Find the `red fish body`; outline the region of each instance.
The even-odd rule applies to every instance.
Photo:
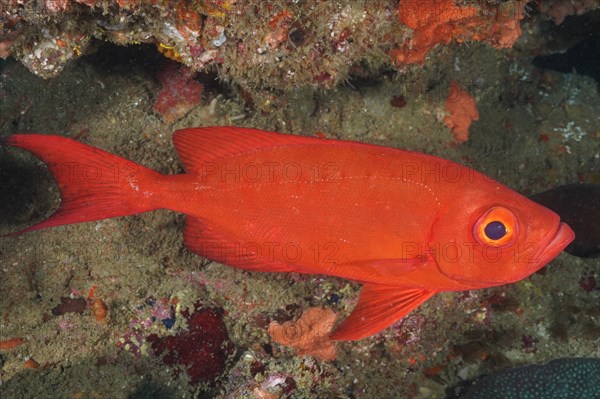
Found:
[[[556,214],[470,168],[429,155],[361,143],[286,135],[243,128],[218,127],[179,130],[174,134],[174,143],[186,170],[183,175],[162,175],[112,154],[58,136],[12,135],[5,142],[32,152],[47,162],[57,180],[62,196],[61,206],[52,217],[21,232],[60,225],[95,220],[165,208],[186,214],[185,245],[195,253],[231,266],[254,271],[293,272],[337,276],[364,284],[358,306],[330,337],[342,340],[358,339],[374,334],[398,320],[437,292],[474,289],[516,282],[543,267],[574,239],[573,232]]]

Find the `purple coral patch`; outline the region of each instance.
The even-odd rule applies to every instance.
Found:
[[[233,347],[222,319],[224,314],[221,309],[201,308],[190,315],[183,315],[188,319],[189,330],[174,336],[160,337],[154,333],[147,337],[156,355],[164,355],[162,359],[166,365],[181,365],[186,367],[192,384],[200,382],[210,383],[222,374],[225,368],[227,359],[233,352]]]

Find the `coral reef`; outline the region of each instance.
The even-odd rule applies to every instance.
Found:
[[[362,75],[371,70],[424,62],[426,55],[439,44],[468,41],[481,41],[498,48],[511,47],[521,33],[519,23],[522,18],[525,1],[485,2],[464,4],[455,0],[401,1],[397,8],[392,1],[377,0],[370,2],[326,2],[315,0],[303,2],[238,2],[233,0],[183,1],[164,2],[133,0],[51,0],[43,2],[22,2],[14,0],[0,0],[0,56],[4,58],[11,53],[34,73],[45,78],[57,76],[67,63],[88,52],[94,51],[93,39],[124,45],[151,43],[167,57],[180,62],[196,71],[217,65],[220,76],[248,91],[264,88],[285,88],[308,85],[332,87],[348,78],[350,74]]]

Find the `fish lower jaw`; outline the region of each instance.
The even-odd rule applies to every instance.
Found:
[[[531,270],[532,273],[540,269],[552,260],[575,239],[575,235],[572,229],[565,223],[561,222],[554,236],[546,246],[539,254],[534,265]]]

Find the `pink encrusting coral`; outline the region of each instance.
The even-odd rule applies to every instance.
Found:
[[[162,85],[162,88],[157,95],[153,108],[155,112],[159,114],[166,123],[171,123],[183,117],[195,106],[200,103],[203,90],[203,85],[194,79],[194,71],[187,67],[173,62],[166,62],[159,71],[157,76]]]
[[[457,0],[406,0],[399,3],[398,14],[400,22],[412,30],[412,34],[402,48],[392,50],[391,55],[397,65],[403,65],[417,63],[423,63],[427,54],[439,44],[447,44],[451,42],[476,41],[485,42],[497,48],[504,48],[511,47],[521,34],[519,23],[523,16],[524,1],[518,1],[514,3],[514,8],[510,5],[502,7],[477,6],[465,6],[457,4]]]
[[[288,322],[281,324],[277,322],[272,322],[267,329],[273,341],[282,345],[293,347],[299,356],[306,355],[311,355],[321,360],[326,361],[334,360],[336,357],[336,351],[334,343],[329,337],[338,316],[333,310],[318,307],[305,310],[300,318],[293,322]]]
[[[460,143],[467,141],[469,137],[469,129],[473,121],[479,120],[479,113],[475,101],[471,95],[460,87],[456,81],[451,82],[449,92],[445,104],[445,110],[448,114],[443,120],[444,124],[451,129],[455,140]]]

